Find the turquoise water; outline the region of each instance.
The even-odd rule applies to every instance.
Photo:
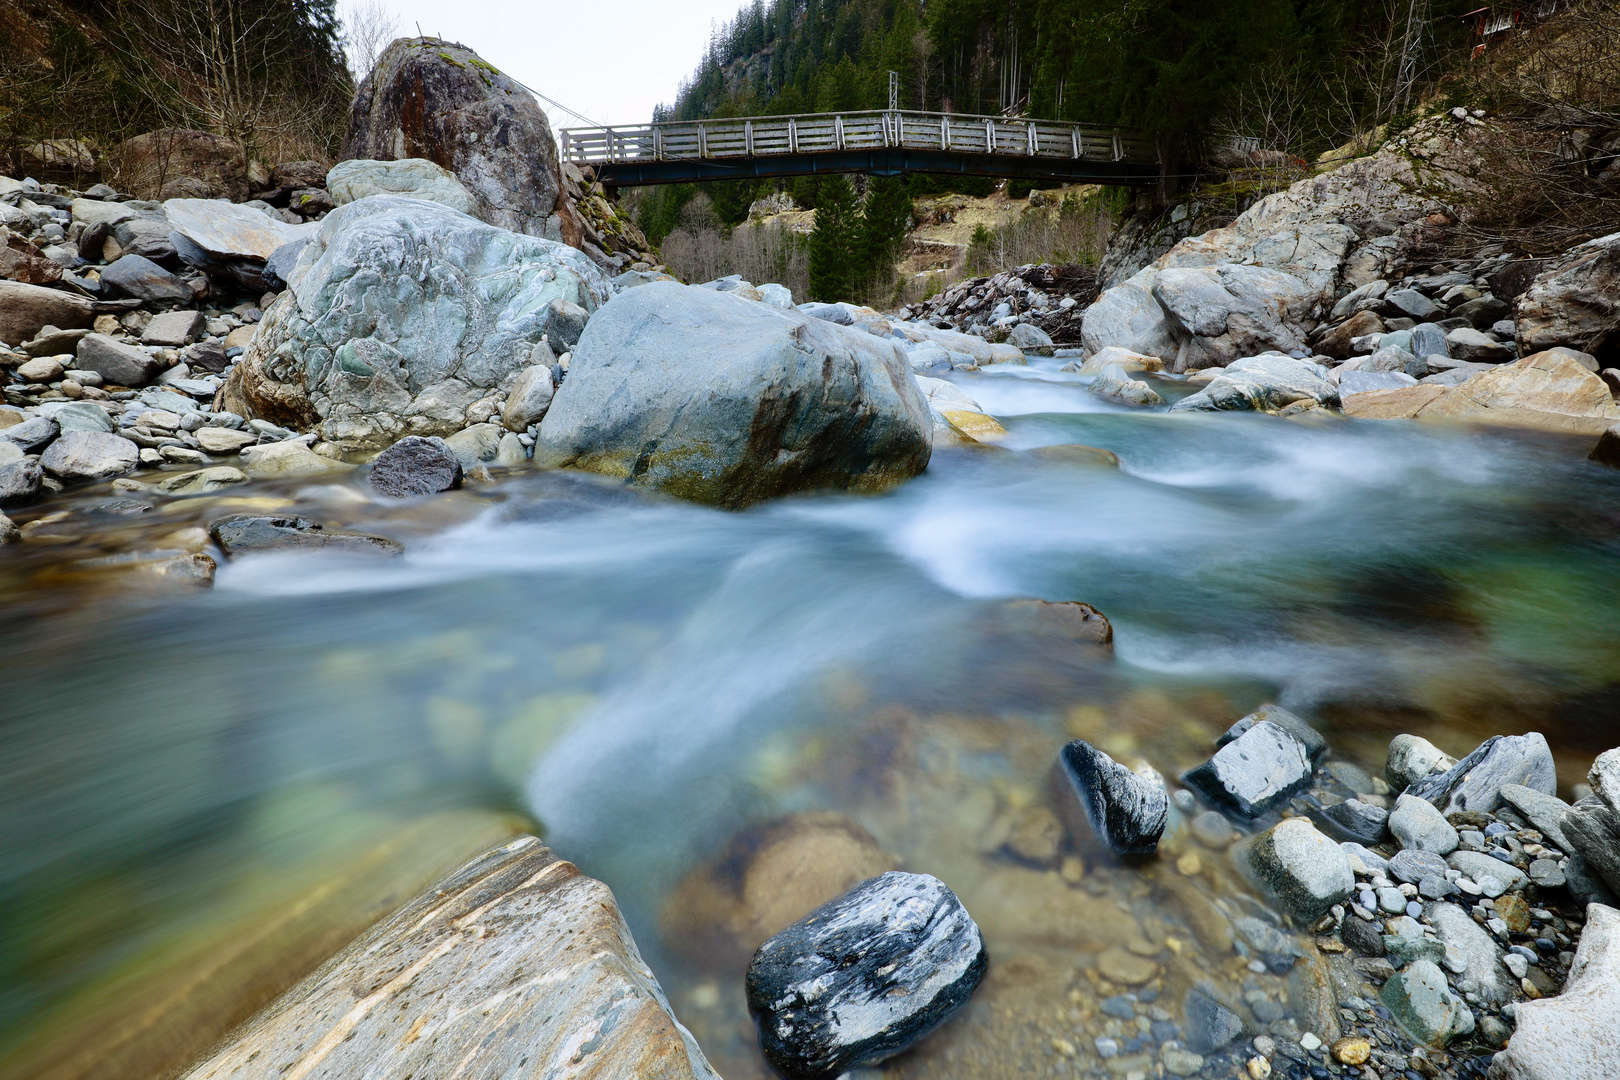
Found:
[[[408,554],[392,562],[275,554],[221,566],[214,589],[136,595],[46,578],[41,568],[78,550],[0,550],[11,617],[0,630],[0,1031],[19,1039],[54,1005],[161,933],[203,912],[245,874],[291,865],[371,822],[448,807],[506,807],[534,815],[553,847],[614,887],[648,958],[681,1003],[701,985],[660,931],[660,909],[674,885],[746,823],[809,807],[847,812],[895,847],[892,791],[881,813],[846,758],[871,752],[895,721],[1016,727],[1039,751],[1099,722],[1121,753],[1141,753],[1168,775],[1197,763],[1214,732],[1269,699],[1318,722],[1340,753],[1377,772],[1389,736],[1415,730],[1460,753],[1494,732],[1546,731],[1567,787],[1614,738],[1620,667],[1620,474],[1593,466],[1558,440],[1372,422],[1129,413],[1104,407],[1054,364],[956,378],[1009,429],[1003,448],[940,450],[925,477],[881,497],[804,496],[733,514],[625,492],[603,481],[518,471],[432,511],[379,508],[356,479],[259,491],[404,540]],[[1091,602],[1114,624],[1114,657],[998,622],[1003,601],[1020,597]],[[1042,778],[1013,752],[974,758],[987,790],[1038,791]],[[1119,469],[1068,463],[1028,451],[1075,442],[1115,451]]]

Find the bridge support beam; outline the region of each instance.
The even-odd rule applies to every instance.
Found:
[[[748,158],[699,158],[589,163],[604,186],[621,187],[707,181],[777,178],[838,173],[865,173],[884,176],[923,173],[1148,187],[1158,183],[1158,166],[1137,162],[989,154],[891,147],[782,154]]]

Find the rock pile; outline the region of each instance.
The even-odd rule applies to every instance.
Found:
[[[961,281],[928,299],[900,310],[899,317],[946,329],[972,333],[993,341],[1003,341],[1019,326],[1029,326],[1046,337],[1039,345],[1079,345],[1083,311],[1097,298],[1096,274],[1092,268],[1076,264],[1031,264],[994,275]]]

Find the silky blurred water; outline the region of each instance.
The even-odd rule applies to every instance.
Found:
[[[1613,737],[1620,679],[1620,475],[1589,464],[1561,441],[1389,423],[1133,413],[1106,406],[1052,364],[955,378],[1009,429],[1003,449],[939,451],[926,476],[882,497],[807,496],[731,514],[533,473],[510,475],[460,518],[409,532],[404,559],[366,562],[310,555],[262,556],[222,566],[212,592],[86,595],[67,605],[40,604],[41,579],[9,577],[0,653],[0,1042],[24,1036],[45,1010],[161,933],[206,910],[245,876],[296,864],[363,827],[444,807],[501,807],[532,813],[554,848],[615,888],[650,963],[667,973],[658,908],[677,879],[747,822],[848,798],[818,770],[829,745],[854,745],[892,713],[1010,718],[1050,731],[1054,754],[1076,707],[1104,709],[1117,736],[1170,774],[1194,764],[1214,733],[1263,700],[1275,700],[1315,720],[1340,750],[1376,772],[1391,734],[1416,730],[1459,752],[1497,731],[1547,731],[1567,785]],[[1018,597],[1091,602],[1114,623],[1116,658],[1101,661],[1069,642],[997,629],[1000,602]],[[1117,452],[1117,471],[1030,452],[1073,442]],[[1178,718],[1182,736],[1158,737],[1164,714]]]

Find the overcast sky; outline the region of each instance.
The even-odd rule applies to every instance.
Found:
[[[655,104],[672,102],[680,80],[694,71],[715,23],[732,19],[742,0],[543,0],[437,0],[380,0],[396,16],[400,36],[415,36],[418,22],[423,33],[461,42],[520,82],[601,124],[634,124],[649,121]],[[542,101],[553,126],[579,126],[581,122]],[[344,17],[371,0],[339,0]]]

